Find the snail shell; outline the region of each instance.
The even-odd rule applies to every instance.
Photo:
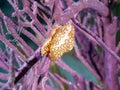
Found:
[[[63,26],[56,26],[52,31],[49,38],[46,40],[41,49],[41,52],[42,56],[47,53],[48,53],[49,57],[52,61],[54,61],[58,59],[65,53],[71,51],[74,45],[74,41],[75,31],[73,25],[69,24],[67,24]]]

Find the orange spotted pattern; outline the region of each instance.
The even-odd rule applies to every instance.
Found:
[[[43,45],[41,49],[41,52],[42,56],[47,53],[49,56],[49,58],[53,61],[57,60],[58,59],[65,53],[71,51],[74,45],[74,37],[75,31],[73,25],[69,24],[67,24],[63,26],[56,26],[52,31],[50,35],[50,36]]]

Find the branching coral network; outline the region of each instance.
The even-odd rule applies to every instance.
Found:
[[[116,35],[119,33],[120,25],[120,21],[119,17],[113,15],[111,8],[119,1],[115,0],[10,0],[4,1],[4,0],[0,3],[8,3],[13,10],[9,17],[1,8],[0,13],[0,43],[4,44],[5,47],[0,46],[1,47],[0,52],[0,67],[4,72],[4,69],[8,73],[0,72],[0,80],[3,80],[7,82],[0,82],[1,90],[16,90],[17,88],[20,90],[78,90],[85,90],[89,87],[89,90],[119,90],[120,88],[119,84],[120,84],[119,76],[120,72],[119,67],[120,59],[119,55],[120,51],[120,43],[116,37],[120,37]],[[45,56],[41,56],[41,48],[44,43],[49,36],[55,26],[63,25],[70,24],[74,26],[75,30],[74,56],[78,58],[80,62],[82,62],[87,69],[96,77],[99,83],[95,83],[91,81],[89,81],[83,76],[67,64],[60,58],[53,62],[48,56],[49,51]],[[63,69],[71,75],[74,81],[74,82],[68,80],[63,76],[56,72],[56,73],[51,72],[50,68],[52,67],[51,65],[59,67]],[[57,83],[57,87],[55,86]]]

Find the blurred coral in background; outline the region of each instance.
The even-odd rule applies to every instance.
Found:
[[[3,90],[119,90],[120,88],[120,56],[120,9],[120,0],[0,0],[0,89]],[[41,53],[41,49],[44,44],[48,45],[44,49],[45,53],[43,56]],[[75,29],[75,33],[69,34],[68,31],[70,31]],[[60,46],[58,48],[54,48],[51,46],[56,46]],[[63,38],[69,37],[66,41]],[[47,39],[50,43],[45,43]],[[58,60],[53,61],[53,57]],[[70,30],[69,25],[73,28]],[[64,34],[61,33],[63,29]],[[64,26],[68,24],[68,27]],[[62,43],[65,41],[67,43]],[[56,49],[59,49],[58,52]],[[57,29],[53,29],[57,27]],[[50,50],[54,49],[53,51]]]

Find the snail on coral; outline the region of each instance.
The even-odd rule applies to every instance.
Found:
[[[49,38],[46,40],[41,49],[41,52],[42,56],[47,53],[49,57],[52,61],[54,61],[58,59],[65,53],[71,51],[74,45],[74,41],[75,31],[73,25],[69,24],[67,24],[63,26],[56,26],[52,31]]]

